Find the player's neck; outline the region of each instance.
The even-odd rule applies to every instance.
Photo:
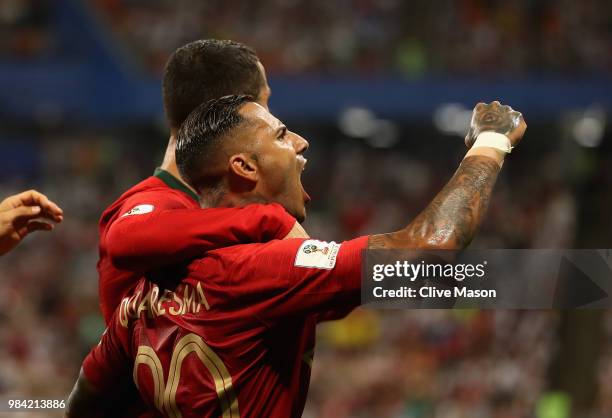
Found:
[[[217,188],[213,189],[208,189],[202,192],[203,197],[202,202],[203,207],[242,207],[254,203],[261,203],[265,204],[270,202],[259,195],[254,193],[236,193],[228,192],[222,188]]]
[[[176,141],[173,134],[171,136],[168,143],[168,145],[160,168],[170,173],[180,181],[187,187],[195,193],[197,192],[189,185],[183,180],[178,170],[175,157]]]

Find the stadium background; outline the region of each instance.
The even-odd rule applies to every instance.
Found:
[[[510,1],[284,0],[254,2],[165,0],[1,0],[0,9],[0,197],[32,186],[46,193],[66,210],[66,221],[53,234],[37,236],[0,261],[0,398],[63,398],[68,394],[82,359],[103,330],[97,302],[97,220],[103,209],[128,187],[152,173],[168,140],[161,109],[159,74],[170,52],[187,41],[207,37],[232,38],[255,46],[266,68],[272,89],[271,110],[311,142],[305,186],[313,198],[306,227],[313,237],[339,240],[362,234],[398,230],[423,207],[452,174],[464,151],[462,140],[473,104],[498,99],[523,111],[529,126],[525,140],[507,162],[497,186],[486,221],[473,246],[480,248],[609,248],[612,237],[609,217],[612,212],[612,141],[609,125],[612,100],[612,3],[604,0]],[[612,417],[612,313],[604,311],[357,311],[347,319],[321,328],[305,417],[456,418],[471,417],[520,418]]]

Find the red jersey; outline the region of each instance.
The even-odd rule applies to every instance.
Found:
[[[84,375],[100,392],[108,391],[121,379],[134,378],[144,401],[167,417],[230,417],[300,417],[303,410],[309,383],[316,324],[320,314],[336,311],[346,312],[360,303],[361,273],[361,254],[367,243],[367,236],[339,244],[306,239],[277,240],[262,244],[241,245],[210,251],[202,258],[189,265],[186,276],[173,291],[163,289],[142,278],[132,295],[123,299],[99,345],[90,352],[83,364]]]
[[[184,262],[202,255],[208,250],[240,243],[265,242],[275,238],[283,239],[297,222],[278,204],[261,205],[255,204],[240,208],[223,208],[201,209],[196,195],[182,183],[168,172],[158,169],[154,176],[148,178],[127,191],[104,212],[99,223],[99,260],[98,264],[100,308],[107,324],[122,298],[132,291],[144,273],[157,270],[162,267]]]

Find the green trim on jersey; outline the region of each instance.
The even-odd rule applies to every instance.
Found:
[[[199,202],[199,196],[190,189],[182,182],[170,173],[160,168],[156,168],[153,176],[160,178],[168,186],[173,189],[181,191],[185,193],[197,202]]]

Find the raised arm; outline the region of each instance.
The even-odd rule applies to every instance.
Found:
[[[466,137],[466,144],[470,149],[452,178],[425,209],[409,224],[403,229],[397,232],[370,236],[369,249],[406,249],[411,248],[434,249],[461,249],[466,247],[472,240],[485,214],[492,190],[505,157],[521,139],[526,129],[526,125],[522,115],[511,108],[495,101],[490,104],[479,103],[474,109],[470,129]]]

